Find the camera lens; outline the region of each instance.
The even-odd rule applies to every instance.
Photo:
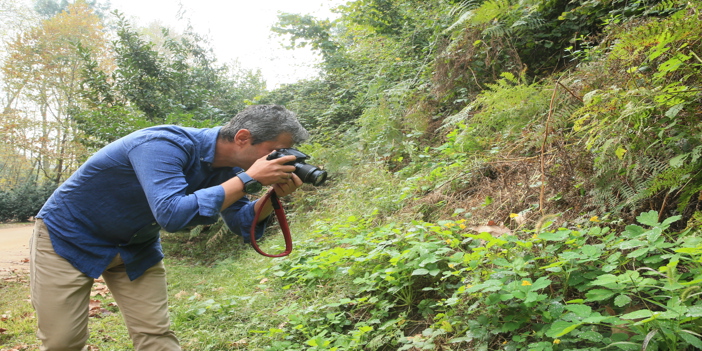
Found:
[[[327,172],[316,167],[308,164],[302,163],[295,163],[296,169],[295,173],[304,183],[308,183],[312,184],[316,186],[322,185],[326,180],[327,176]]]

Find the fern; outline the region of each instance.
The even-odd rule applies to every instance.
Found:
[[[480,0],[469,0],[461,3],[453,8],[449,11],[449,16],[455,16],[458,12],[462,12],[458,19],[445,30],[442,32],[445,34],[452,32],[455,29],[459,27],[465,27],[467,22],[472,18],[474,14],[474,10],[480,6]]]

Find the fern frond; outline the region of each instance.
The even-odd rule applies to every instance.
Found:
[[[480,6],[480,0],[467,0],[456,6],[452,8],[449,12],[449,16],[454,16],[459,13],[461,13],[458,19],[446,29],[443,31],[443,35],[451,32],[455,29],[459,27],[466,27],[466,23],[474,16],[474,10]]]
[[[683,9],[687,7],[689,1],[683,0],[665,0],[645,10],[643,13],[644,16],[659,15],[664,15],[673,13]]]

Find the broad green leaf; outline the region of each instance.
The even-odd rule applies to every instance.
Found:
[[[655,313],[647,309],[641,309],[643,310],[639,310],[625,314],[619,317],[621,319],[628,319],[632,320],[636,319],[649,318],[655,315]]]
[[[649,248],[645,247],[644,248],[640,248],[630,253],[625,257],[629,258],[637,258],[648,253],[649,252]]]
[[[618,245],[619,249],[626,250],[627,250],[639,247],[644,245],[648,242],[636,239],[632,240],[624,241]]]
[[[640,226],[636,225],[629,225],[625,227],[625,230],[623,234],[628,234],[626,235],[630,238],[634,238],[639,236],[647,231],[646,229]]]
[[[578,317],[585,318],[590,316],[592,312],[592,308],[590,306],[581,304],[576,304],[572,305],[567,305],[565,308],[570,311],[576,314]]]
[[[637,217],[637,221],[642,224],[651,226],[655,226],[659,224],[658,219],[658,214],[656,211],[652,210],[641,214]]]
[[[569,238],[569,236],[570,232],[566,232],[560,231],[559,232],[551,233],[540,233],[538,234],[538,238],[549,241],[563,241]]]
[[[677,334],[688,343],[698,349],[702,349],[702,340],[700,340],[697,336],[693,335],[688,332],[684,330],[681,332]]]
[[[565,260],[570,261],[580,259],[583,257],[580,253],[571,251],[567,251],[569,252],[564,252],[559,255],[559,257]]]
[[[592,315],[586,318],[581,322],[586,323],[594,323],[592,324],[600,323],[604,321],[609,319],[613,319],[615,317],[609,316],[603,316],[597,312]]]
[[[585,293],[587,300],[588,301],[599,301],[607,299],[611,297],[616,294],[613,291],[605,289],[594,289],[589,291]]]
[[[619,280],[618,277],[612,274],[604,274],[599,276],[590,284],[604,286],[614,286],[618,285]]]
[[[533,302],[537,302],[545,300],[548,296],[544,294],[539,294],[533,291],[529,291],[526,295],[524,302],[527,303]]]
[[[415,269],[412,273],[413,277],[415,275],[425,275],[429,274],[429,270],[422,268],[418,268],[420,269]]]
[[[646,236],[649,243],[654,243],[662,234],[662,230],[660,227],[656,227],[654,228],[648,232]]]
[[[580,338],[588,340],[593,342],[597,342],[602,341],[603,337],[600,333],[593,331],[586,331],[579,333],[577,336]]]
[[[499,296],[501,301],[506,301],[511,299],[515,297],[514,296],[513,294],[500,294]]]
[[[564,335],[570,332],[582,324],[580,323],[575,323],[558,320],[552,324],[550,329],[546,332],[546,336],[553,338],[556,338]]]
[[[600,247],[593,245],[585,245],[581,248],[581,252],[585,255],[591,258],[598,258],[601,254],[602,250]]]
[[[551,280],[546,278],[547,277],[541,277],[535,281],[530,287],[532,291],[537,290],[539,290],[547,287],[551,284]]]
[[[686,316],[689,317],[702,317],[702,306],[700,305],[689,306]]]
[[[685,104],[680,103],[682,104],[677,104],[668,109],[665,113],[665,116],[671,118],[671,119],[676,117],[679,112],[685,107]],[[671,166],[675,167],[679,167],[673,164],[673,160],[670,161]]]
[[[633,300],[628,296],[623,294],[621,295],[620,295],[615,298],[614,303],[617,307],[621,307],[625,306],[631,302]]]

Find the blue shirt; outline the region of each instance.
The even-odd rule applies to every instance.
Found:
[[[45,221],[55,251],[80,271],[93,278],[98,278],[118,252],[125,263],[129,279],[134,280],[163,258],[159,235],[160,228],[173,232],[194,225],[215,223],[220,215],[231,230],[247,239],[254,216],[253,202],[244,197],[220,213],[225,194],[221,183],[235,176],[239,168],[212,168],[216,142],[220,128],[200,129],[171,126],[156,126],[135,132],[108,145],[93,155],[68,179],[49,198],[37,216]],[[263,222],[256,227],[256,237],[261,236],[266,226]]]

